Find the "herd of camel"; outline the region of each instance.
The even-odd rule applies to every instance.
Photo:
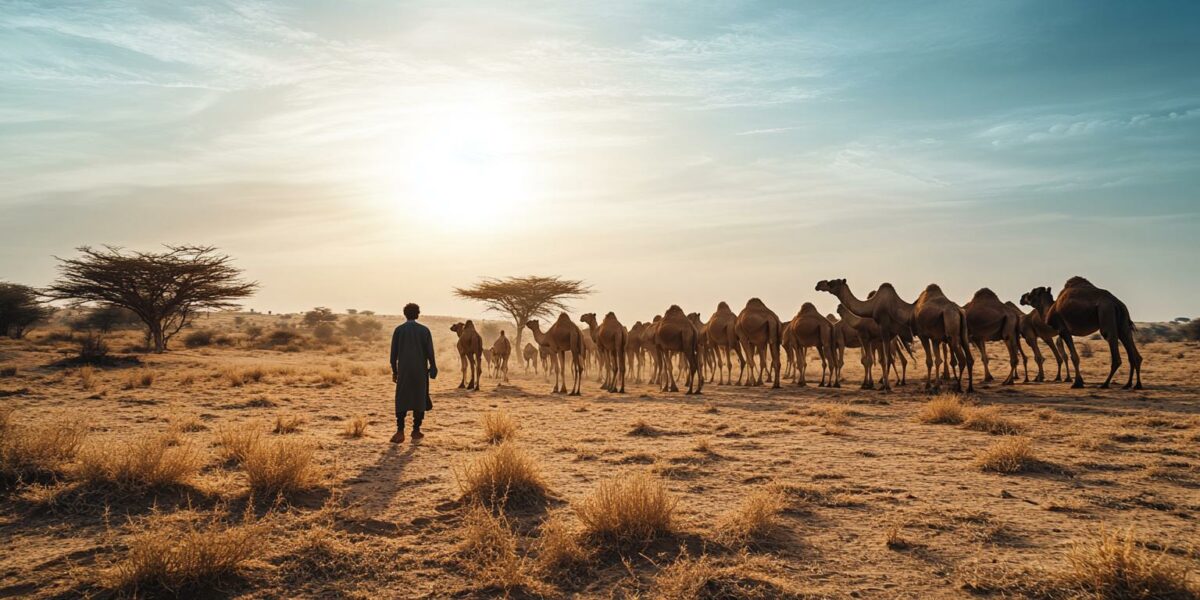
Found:
[[[814,347],[823,366],[819,386],[840,387],[845,348],[859,348],[864,369],[863,389],[875,389],[873,365],[881,364],[880,390],[890,391],[889,372],[904,386],[913,337],[919,339],[925,355],[927,390],[952,380],[957,391],[974,391],[972,344],[979,350],[984,368],[984,382],[992,380],[985,343],[1001,342],[1008,351],[1010,370],[1002,385],[1015,383],[1019,354],[1025,366],[1024,382],[1030,381],[1022,339],[1031,347],[1037,366],[1036,382],[1046,380],[1038,340],[1046,342],[1059,367],[1054,381],[1073,380],[1074,389],[1084,385],[1073,337],[1099,333],[1108,343],[1111,355],[1110,372],[1101,387],[1108,388],[1121,362],[1118,343],[1124,346],[1131,368],[1125,388],[1142,389],[1140,374],[1142,359],[1132,336],[1135,328],[1125,303],[1082,277],[1071,277],[1055,299],[1049,287],[1038,287],[1021,296],[1019,303],[1032,309],[1028,314],[1011,301],[1004,302],[988,288],[981,289],[962,307],[947,298],[937,284],[929,284],[913,304],[902,300],[892,285],[886,282],[860,300],[843,279],[821,280],[814,288],[838,298],[837,315],[822,315],[807,301],[790,321],[784,322],[758,298],[751,298],[737,315],[722,301],[707,321],[672,304],[664,314],[626,328],[611,311],[598,323],[595,312],[582,315],[578,321],[587,325],[586,335],[565,312],[544,332],[536,319],[526,322],[536,341],[521,349],[526,370],[539,366],[555,375],[554,393],[578,395],[586,366],[596,365],[603,390],[624,394],[627,368],[634,370],[634,382],[641,382],[643,366],[649,363],[648,381],[661,386],[662,391],[679,391],[677,380],[686,376],[687,394],[701,394],[707,366],[709,381],[719,385],[780,386],[781,377],[806,386],[806,350]],[[504,331],[488,350],[471,321],[453,324],[463,373],[459,388],[478,389],[485,360],[494,375],[506,380],[512,347]],[[732,356],[738,357],[738,377],[734,380]],[[787,369],[781,374],[781,349]]]

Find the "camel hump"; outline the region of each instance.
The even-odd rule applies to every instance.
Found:
[[[730,310],[730,308],[728,304],[724,301],[720,301],[718,304],[717,309],[719,311],[726,310]]]
[[[681,308],[677,305],[671,305],[668,309],[664,315],[664,317],[673,316],[685,316]]]
[[[820,316],[819,312],[811,302],[806,302],[802,304],[800,310],[800,314],[807,315],[813,315]]]
[[[558,318],[558,321],[563,322],[563,321],[568,322],[570,322],[570,317],[565,312],[561,312]]]
[[[929,283],[925,289],[926,293],[933,294],[944,295],[943,291],[938,284],[934,283]]]
[[[766,308],[765,303],[760,299],[756,297],[752,297],[747,301],[746,308]]]
[[[1080,287],[1096,287],[1088,280],[1081,276],[1074,276],[1067,280],[1063,287],[1065,288]]]
[[[973,299],[993,299],[999,301],[998,296],[989,288],[985,287],[978,290],[974,295]]]
[[[616,317],[615,312],[611,311],[610,311],[606,313],[605,318],[608,319],[615,319]]]
[[[878,288],[878,290],[882,290],[886,289],[890,290],[895,291],[895,289],[893,285],[887,282],[883,282]]]

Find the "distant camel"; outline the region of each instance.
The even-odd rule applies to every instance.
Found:
[[[608,369],[605,355],[599,349],[598,340],[598,336],[595,313],[586,313],[580,317],[579,321],[589,326],[583,332],[583,337],[585,345],[585,361],[590,358],[594,357],[598,368],[596,373],[597,377],[597,381],[603,382]]]
[[[487,371],[490,377],[497,377],[496,363],[492,348],[485,348],[482,352],[483,364],[487,365]]]
[[[648,356],[650,361],[650,370],[652,374],[647,377],[647,382],[661,385],[661,366],[660,361],[655,340],[655,332],[658,324],[662,317],[658,314],[643,329],[641,333],[640,347],[644,349]]]
[[[701,362],[708,369],[713,369],[711,354],[711,349],[707,342],[707,337],[705,334],[707,324],[702,321],[698,312],[687,313],[687,317],[696,329]]]
[[[889,283],[881,284],[874,294],[864,301],[855,297],[844,279],[821,280],[816,286],[816,290],[831,293],[855,316],[871,318],[880,328],[880,338],[889,340],[898,336],[905,336],[905,339],[911,339],[912,325],[915,306],[900,299],[893,286]],[[891,344],[882,344],[884,378],[881,378],[881,390],[890,392],[891,388],[887,375],[893,364]],[[929,355],[926,348],[927,360]]]
[[[604,380],[602,386],[606,391],[617,393],[625,393],[627,331],[612,312],[608,312],[605,316],[604,321],[597,326],[595,313],[584,314],[581,321],[589,324],[589,330],[596,332],[596,342],[599,361],[604,369]]]
[[[508,365],[512,352],[511,344],[503,329],[499,337],[494,343],[491,349],[491,353],[499,376],[502,382],[508,383]]]
[[[780,388],[780,353],[782,324],[776,314],[772,311],[758,298],[751,298],[738,316],[736,322],[737,335],[747,352],[751,370],[745,385],[762,385],[764,372],[767,368],[766,357],[769,350],[771,356],[771,368],[773,380],[772,389]],[[761,357],[757,380],[754,374],[754,355]]]
[[[654,327],[655,344],[663,377],[662,391],[679,391],[673,371],[670,366],[670,353],[678,352],[687,365],[687,394],[701,394],[704,380],[699,349],[699,333],[695,326],[687,317],[680,307],[672,305]]]
[[[538,373],[538,349],[533,343],[527,343],[523,349],[522,354],[524,365],[524,371],[527,375],[531,365],[535,374]]]
[[[941,344],[946,344],[951,357],[956,360],[960,370],[955,377],[955,390],[962,391],[962,374],[966,372],[967,382],[966,392],[973,392],[973,369],[974,361],[970,347],[970,341],[965,312],[962,308],[947,298],[937,284],[929,284],[919,297],[914,306],[913,323],[927,353],[927,373],[926,388],[932,387],[932,360],[928,357],[929,343],[932,343],[934,354],[940,357],[939,348]]]
[[[739,361],[739,369],[743,371],[745,362],[737,335],[736,327],[737,317],[726,302],[721,301],[707,323],[706,330],[707,343],[716,356],[718,376],[717,381],[718,385],[732,384],[732,364],[730,352],[735,351]],[[724,367],[726,371],[722,373],[722,351],[724,356]]]
[[[647,325],[638,321],[627,331],[626,354],[626,360],[628,367],[634,371],[634,381],[640,384],[642,369],[644,362],[644,356],[642,344],[642,334]]]
[[[981,288],[963,308],[966,316],[967,329],[971,340],[979,350],[984,370],[984,382],[993,381],[989,366],[989,359],[986,350],[986,341],[1002,341],[1009,352],[1010,373],[1000,385],[1011,385],[1015,382],[1018,361],[1020,316],[1010,311],[994,292],[988,288]]]
[[[545,343],[549,347],[551,360],[555,375],[555,382],[553,392],[580,396],[580,386],[583,370],[583,334],[579,327],[574,324],[566,313],[560,313],[558,318],[545,333],[541,332],[539,322],[535,320],[528,321],[526,325],[530,328],[539,344]],[[571,373],[572,379],[572,387],[568,393],[566,381],[566,352],[572,355]]]
[[[1037,309],[1033,309],[1030,313],[1025,313],[1015,304],[1008,301],[1007,305],[1020,314],[1020,332],[1026,343],[1032,350],[1039,372],[1033,381],[1038,382],[1045,381],[1043,364],[1044,358],[1037,343],[1039,339],[1045,342],[1055,359],[1057,369],[1054,381],[1062,381],[1064,365],[1066,369],[1066,379],[1071,380],[1070,364],[1062,339],[1056,340],[1057,331],[1045,323]],[[1025,365],[1025,381],[1029,383],[1028,369]],[[1024,305],[1029,294],[1022,294],[1021,300]]]
[[[806,371],[807,367],[804,348],[809,347],[816,347],[822,364],[822,372],[818,387],[840,387],[840,382],[834,382],[832,335],[832,325],[827,318],[821,315],[812,303],[806,301],[786,327],[788,333],[784,337],[790,354],[795,355],[796,367],[795,381],[798,386],[807,386]]]
[[[1142,358],[1136,346],[1133,334],[1135,327],[1126,305],[1108,291],[1097,287],[1082,277],[1076,276],[1068,279],[1056,300],[1048,287],[1035,288],[1022,298],[1022,303],[1034,306],[1043,317],[1048,325],[1056,329],[1069,350],[1075,373],[1073,388],[1082,388],[1084,384],[1080,369],[1080,361],[1072,336],[1083,336],[1098,332],[1108,342],[1111,358],[1110,371],[1101,388],[1108,388],[1121,363],[1118,342],[1124,346],[1131,367],[1128,381],[1122,388],[1142,389],[1140,378]]]
[[[457,349],[460,357],[462,372],[462,379],[458,387],[478,391],[482,373],[482,362],[483,347],[482,339],[476,330],[472,321],[468,320],[464,323],[455,323],[449,328],[458,335]],[[469,384],[467,379],[468,367],[470,374]]]

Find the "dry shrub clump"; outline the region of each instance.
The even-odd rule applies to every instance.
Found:
[[[496,446],[474,461],[457,466],[453,471],[463,498],[493,506],[514,503],[522,504],[539,502],[549,495],[538,464],[529,456],[509,441]]]
[[[76,475],[89,485],[115,488],[126,491],[142,491],[189,485],[204,464],[202,458],[191,444],[173,445],[174,439],[168,435],[154,435],[141,438],[129,443],[109,443],[93,445],[81,452]]]
[[[264,425],[256,423],[245,423],[240,425],[222,427],[216,431],[216,442],[221,457],[228,462],[239,463],[244,462],[254,448],[261,444]]]
[[[975,458],[975,465],[982,470],[1001,473],[1016,473],[1028,470],[1038,462],[1033,453],[1031,438],[1021,436],[1007,438],[999,441],[978,453]]]
[[[996,406],[974,409],[967,412],[963,427],[972,430],[985,432],[994,435],[1015,435],[1023,432],[1023,427],[1014,421],[1002,415],[1000,407]]]
[[[765,600],[800,598],[805,596],[793,588],[785,579],[769,574],[765,559],[738,555],[733,564],[722,566],[705,554],[694,560],[685,553],[659,573],[655,580],[654,597],[664,600],[716,600],[720,599]]]
[[[658,535],[671,532],[674,527],[674,512],[678,501],[666,490],[662,482],[645,471],[632,474],[619,476],[599,484],[593,494],[576,505],[575,509],[587,532],[595,536],[620,541],[640,541],[653,539]]]
[[[503,590],[506,596],[514,591],[518,591],[537,596],[547,587],[533,575],[533,566],[530,560],[519,552],[518,539],[503,513],[495,514],[480,504],[473,504],[468,510],[463,522],[463,538],[459,550],[466,566],[482,588]]]
[[[357,416],[348,422],[343,432],[346,437],[357,438],[363,437],[368,424],[367,420],[361,416]]]
[[[737,545],[765,539],[776,533],[779,528],[778,515],[788,506],[782,490],[772,487],[752,491],[740,504],[719,518],[716,524],[717,538],[723,543]]]
[[[79,369],[78,374],[82,388],[86,390],[91,390],[95,388],[97,382],[96,379],[96,369],[88,364]]]
[[[151,387],[155,379],[155,373],[149,369],[143,368],[134,369],[127,373],[122,387],[127,390],[138,388],[146,388]]]
[[[663,431],[649,424],[643,420],[638,420],[627,434],[631,436],[652,437],[661,435]]]
[[[1072,597],[1106,599],[1194,599],[1200,596],[1200,589],[1190,579],[1188,566],[1173,559],[1164,552],[1153,552],[1137,545],[1130,529],[1123,533],[1101,532],[1098,537],[1077,543],[1068,551],[1063,568],[1057,575],[1054,587],[1070,591]]]
[[[537,551],[537,566],[539,571],[548,575],[577,573],[587,565],[592,553],[581,544],[577,532],[570,526],[565,515],[557,514],[548,519],[541,525],[539,538],[536,545]]]
[[[256,496],[271,498],[320,487],[322,483],[323,473],[315,461],[316,447],[312,441],[290,438],[270,438],[251,445],[241,465],[248,475],[251,489]]]
[[[264,550],[266,541],[266,527],[263,523],[250,521],[249,514],[241,523],[227,524],[220,521],[214,515],[205,517],[193,511],[183,511],[167,517],[156,515],[139,524],[125,544],[122,558],[99,573],[98,582],[101,587],[126,593],[136,597],[161,591],[174,596],[187,589],[194,589],[237,574],[241,567]]]
[[[298,432],[307,419],[302,415],[297,415],[285,416],[281,415],[276,417],[273,432],[277,434],[289,434]]]
[[[225,368],[220,371],[220,376],[232,387],[241,387],[248,383],[256,383],[262,381],[266,375],[266,371],[261,366],[249,367],[235,367],[231,366]]]
[[[88,428],[82,421],[70,420],[58,420],[32,425],[22,425],[12,422],[12,409],[0,409],[0,481],[40,479],[57,476],[62,473],[65,466],[75,458],[88,433]]]
[[[955,394],[939,394],[923,406],[917,418],[920,422],[928,424],[947,424],[956,425],[962,423],[964,419],[964,407],[959,396]]]
[[[485,413],[481,419],[484,440],[492,444],[496,444],[511,440],[516,436],[518,427],[515,421],[504,411],[495,411],[493,412]]]

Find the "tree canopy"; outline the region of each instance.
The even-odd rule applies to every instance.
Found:
[[[166,246],[163,252],[125,251],[120,247],[107,246],[97,249],[85,246],[77,249],[82,256],[68,259],[59,258],[59,278],[45,291],[48,297],[80,304],[94,302],[125,308],[135,313],[147,328],[147,342],[154,352],[165,352],[169,340],[189,323],[196,312],[203,310],[224,310],[239,306],[233,301],[251,296],[257,290],[257,283],[240,280],[241,270],[231,265],[231,259],[211,246]]]
[[[520,352],[523,331],[527,320],[553,317],[558,312],[567,310],[569,301],[583,297],[591,293],[592,289],[582,281],[566,279],[556,276],[523,276],[525,277],[485,278],[467,288],[455,288],[454,293],[457,297],[483,302],[487,309],[508,315],[513,321],[516,331],[517,352]]]
[[[0,335],[5,335],[15,339],[19,339],[34,326],[48,318],[54,311],[42,302],[38,291],[30,286],[0,281]]]

